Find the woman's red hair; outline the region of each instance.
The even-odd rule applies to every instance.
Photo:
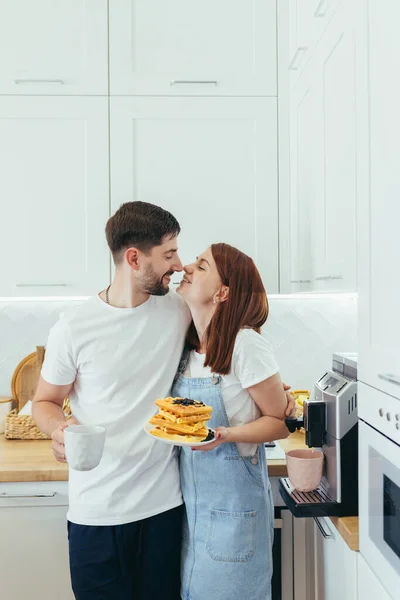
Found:
[[[267,319],[269,310],[266,292],[260,275],[252,259],[242,252],[228,244],[220,243],[210,246],[222,284],[230,289],[227,300],[218,304],[216,311],[205,333],[206,355],[204,365],[210,367],[212,372],[224,375],[230,373],[234,346],[238,332],[243,328],[250,328],[259,333],[262,326]],[[200,342],[193,321],[188,332],[187,340],[189,349],[199,350]]]

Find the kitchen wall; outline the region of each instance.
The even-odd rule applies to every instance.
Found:
[[[330,366],[332,351],[357,351],[356,327],[357,299],[355,295],[339,294],[327,296],[316,295],[310,296],[270,296],[270,316],[263,332],[273,346],[281,370],[282,378],[296,388],[309,388],[322,371]],[[0,395],[10,395],[10,387],[13,371],[21,359],[34,350],[36,345],[45,345],[49,329],[57,320],[60,313],[83,300],[58,300],[45,300],[0,301]]]

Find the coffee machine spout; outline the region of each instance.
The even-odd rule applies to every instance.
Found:
[[[305,401],[304,408],[304,425],[306,433],[305,440],[307,445],[311,448],[320,448],[325,444],[326,430],[326,403],[323,401],[314,401]]]
[[[322,401],[306,401],[304,404],[304,411],[303,418],[289,417],[285,418],[285,423],[290,433],[292,433],[304,427],[305,429],[305,443],[311,448],[318,448],[323,446],[325,438],[326,426],[326,404]]]

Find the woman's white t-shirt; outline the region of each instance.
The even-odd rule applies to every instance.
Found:
[[[266,339],[251,329],[241,329],[237,336],[233,352],[231,373],[222,377],[221,390],[227,416],[231,426],[239,426],[254,421],[262,415],[260,410],[246,389],[257,384],[277,373],[279,370],[270,345]],[[210,367],[204,367],[205,355],[192,351],[190,355],[189,364],[190,376],[194,378],[210,377],[212,373]],[[238,448],[241,456],[249,456],[255,454],[257,449],[257,444],[239,443]]]

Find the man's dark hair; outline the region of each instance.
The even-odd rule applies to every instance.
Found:
[[[174,215],[158,206],[144,202],[136,201],[124,203],[108,221],[105,228],[107,242],[116,264],[119,262],[121,251],[134,246],[146,254],[155,246],[161,245],[166,237],[172,238],[177,236],[180,232],[180,226]]]

